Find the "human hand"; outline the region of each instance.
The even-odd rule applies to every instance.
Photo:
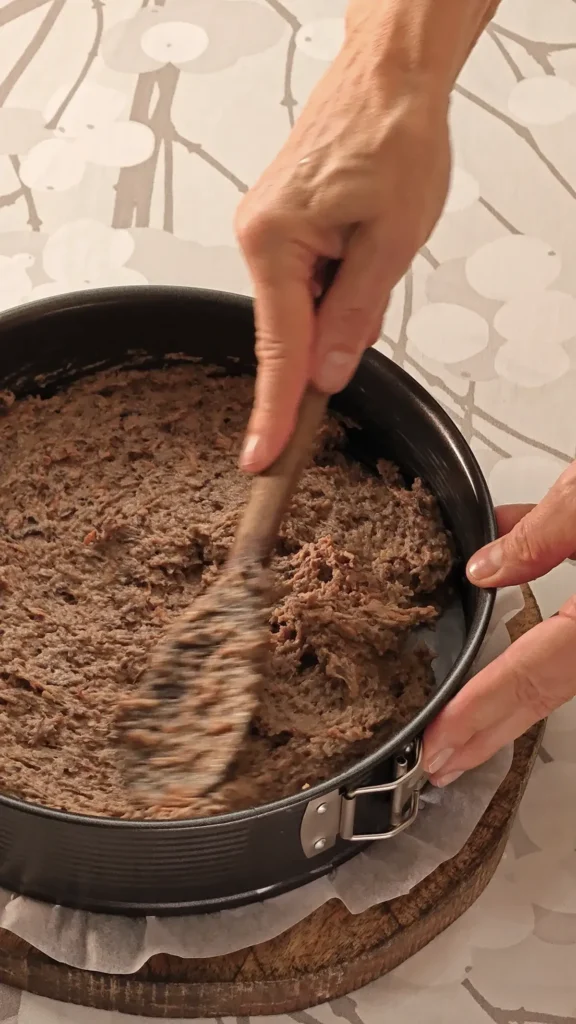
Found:
[[[281,452],[292,431],[299,402],[309,380],[329,395],[341,390],[351,378],[364,350],[376,341],[390,294],[431,232],[444,205],[448,185],[450,158],[447,119],[449,87],[411,76],[391,63],[384,71],[375,58],[373,40],[352,35],[310,98],[281,152],[242,201],[237,214],[237,234],[254,283],[258,366],[255,401],[242,458],[242,468],[255,473],[265,469]],[[313,308],[324,261],[342,260],[336,277],[317,314]]]
[[[520,736],[530,727],[576,695],[576,594],[560,608],[558,615],[539,624],[512,644],[502,655],[472,678],[444,709],[425,732],[423,762],[435,785],[447,785],[464,771],[483,763],[502,747]],[[500,507],[497,511],[500,539],[477,552],[468,565],[468,578],[480,587],[498,587],[522,584],[539,578],[576,552],[576,465],[575,461],[564,472],[539,505],[512,505]]]

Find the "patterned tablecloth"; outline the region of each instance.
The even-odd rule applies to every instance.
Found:
[[[99,285],[175,283],[248,291],[250,286],[233,238],[232,219],[237,201],[282,143],[309,90],[335,54],[342,38],[345,0],[0,0],[0,309],[59,292]],[[576,452],[576,0],[504,0],[497,19],[478,44],[455,89],[451,113],[456,159],[452,188],[442,221],[393,297],[380,342],[380,348],[421,380],[450,412],[471,441],[498,501],[536,501]],[[398,1024],[475,1024],[524,1022],[563,1024],[576,1021],[576,702],[552,716],[542,751],[503,864],[480,902],[436,941],[388,977],[351,997],[293,1018],[307,1023],[392,1021]],[[29,1024],[111,1024],[121,1016],[62,1005],[0,989],[0,1020]],[[576,567],[568,562],[534,586],[545,615],[576,589]]]

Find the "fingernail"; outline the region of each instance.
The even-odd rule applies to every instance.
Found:
[[[488,579],[497,574],[502,567],[503,561],[503,552],[501,542],[497,541],[482,549],[474,555],[468,564],[467,571],[470,578],[477,581],[483,581]]]
[[[429,774],[433,774],[439,771],[448,761],[454,753],[454,748],[448,748],[438,753],[430,762],[427,769]]]
[[[336,393],[346,385],[355,367],[356,357],[345,351],[334,350],[327,354],[317,374],[316,383],[320,390],[329,393]]]
[[[240,464],[242,469],[249,471],[257,465],[258,456],[261,454],[262,442],[260,435],[249,435],[245,440],[240,459]]]
[[[433,784],[438,788],[442,788],[447,786],[456,781],[459,777],[463,775],[463,771],[455,771],[435,779],[431,780]]]

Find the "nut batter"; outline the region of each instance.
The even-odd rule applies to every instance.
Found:
[[[405,649],[412,627],[433,621],[438,613],[438,589],[450,571],[453,555],[433,497],[418,480],[407,489],[395,467],[384,461],[375,475],[346,456],[345,429],[333,419],[322,435],[313,467],[308,470],[285,523],[272,565],[276,597],[270,620],[270,648],[260,709],[228,778],[219,789],[184,808],[132,808],[116,736],[117,705],[134,691],[151,652],[169,623],[214,579],[224,559],[250,484],[237,468],[238,453],[252,398],[252,379],[224,377],[191,364],[162,370],[106,372],[85,379],[56,396],[12,402],[5,392],[1,400],[0,565],[1,654],[0,663],[0,788],[7,794],[66,811],[127,818],[209,815],[259,805],[328,778],[373,749],[424,705],[434,682],[428,651]]]

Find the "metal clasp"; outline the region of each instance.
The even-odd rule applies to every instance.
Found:
[[[419,796],[426,779],[422,764],[422,744],[419,738],[394,759],[394,780],[388,783],[355,789],[345,793],[342,802],[340,825],[340,834],[343,839],[354,842],[368,842],[390,838],[408,828],[415,821],[419,807]],[[360,796],[379,795],[387,792],[392,794],[390,814],[391,827],[384,833],[362,834],[355,832],[355,821],[356,801]],[[414,762],[410,768],[410,760]]]
[[[304,814],[301,827],[301,840],[303,851],[307,857],[313,857],[333,847],[339,837],[350,842],[371,842],[390,838],[405,830],[415,821],[419,807],[419,795],[426,781],[426,775],[422,766],[422,741],[418,738],[394,758],[393,781],[383,784],[358,788],[342,794],[335,791],[321,798],[310,801]],[[391,793],[390,810],[390,827],[385,833],[363,834],[355,832],[356,800],[363,796],[386,794]]]

